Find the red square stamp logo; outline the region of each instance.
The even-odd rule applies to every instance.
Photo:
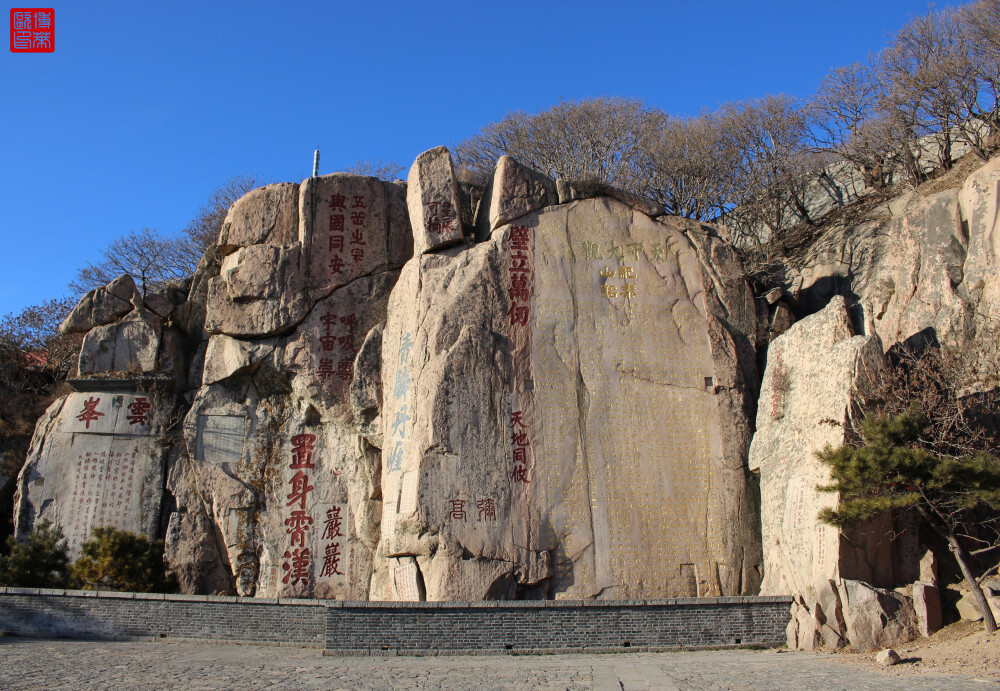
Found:
[[[50,53],[54,51],[54,8],[12,8],[10,12],[10,51],[16,53]]]

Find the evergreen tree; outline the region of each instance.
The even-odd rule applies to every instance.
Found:
[[[981,510],[1000,511],[1000,460],[984,452],[966,457],[952,457],[933,453],[919,446],[920,435],[930,423],[915,406],[908,411],[892,417],[869,417],[862,425],[864,445],[859,448],[844,445],[837,448],[828,447],[817,453],[819,460],[829,466],[832,482],[817,489],[840,494],[839,508],[821,510],[820,520],[839,528],[852,526],[890,510],[915,510],[931,528],[945,538],[982,613],[987,631],[996,631],[996,623],[984,594],[974,574],[972,558],[962,542],[969,539],[969,527],[976,523],[995,522],[997,518],[983,519]]]

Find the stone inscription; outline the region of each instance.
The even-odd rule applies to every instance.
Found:
[[[92,528],[107,526],[123,527],[131,525],[134,521],[133,511],[138,509],[141,479],[136,476],[136,465],[139,453],[138,442],[123,440],[117,443],[111,442],[105,450],[88,450],[78,455],[75,463],[72,498],[67,519],[62,524],[70,553],[78,553],[83,542],[91,538]]]
[[[399,365],[393,385],[393,394],[398,406],[389,431],[390,440],[388,444],[389,454],[386,461],[386,473],[394,473],[402,470],[402,460],[404,445],[411,417],[408,412],[408,406],[411,383],[409,357],[413,345],[412,334],[408,332],[403,335],[397,354],[397,361]]]
[[[313,434],[299,434],[291,438],[292,449],[289,469],[296,471],[289,481],[286,506],[291,508],[290,514],[284,523],[289,539],[289,548],[283,553],[282,570],[282,583],[293,588],[300,586],[303,591],[309,587],[313,552],[307,544],[306,534],[312,530],[314,520],[308,509],[308,495],[316,489],[310,480],[310,475],[316,468],[313,455],[316,438]]]
[[[712,399],[705,394],[704,377],[715,375],[703,313],[698,309],[701,272],[694,250],[656,223],[615,226],[616,218],[593,223],[584,208],[568,221],[570,248],[560,212],[540,214],[535,257],[566,257],[587,264],[590,270],[571,274],[549,271],[539,274],[533,328],[538,334],[532,350],[532,369],[539,438],[535,445],[535,497],[552,519],[552,532],[561,537],[549,543],[541,534],[539,548],[554,549],[555,590],[558,597],[590,597],[609,587],[614,596],[631,597],[654,592],[672,595],[711,594],[710,578],[702,588],[692,574],[714,574],[722,553],[721,526],[709,525],[715,501]],[[571,314],[576,324],[565,324]],[[682,575],[681,564],[691,565]]]
[[[198,460],[218,464],[239,462],[242,457],[244,450],[247,420],[244,416],[222,415],[199,415],[195,458]]]
[[[393,573],[394,577],[394,584],[398,601],[420,601],[417,579],[417,566],[411,562],[395,568]]]
[[[532,445],[535,409],[532,374],[531,310],[534,290],[534,265],[532,229],[524,226],[511,226],[506,237],[505,248],[508,253],[506,280],[510,307],[508,313],[512,351],[511,409],[509,422],[510,446],[510,476],[514,543],[527,548],[532,542],[532,519],[526,508],[532,503],[529,485],[532,481],[534,470],[534,455]]]

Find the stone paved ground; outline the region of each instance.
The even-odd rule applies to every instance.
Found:
[[[326,691],[341,689],[446,689],[450,691],[497,689],[553,690],[574,689],[658,690],[715,689],[845,689],[901,690],[1000,689],[1000,683],[964,678],[926,675],[895,679],[877,671],[859,670],[830,655],[745,650],[595,655],[393,657],[323,657],[319,650],[168,641],[148,642],[99,642],[0,638],[0,689],[178,689],[193,690],[226,689],[322,689]]]

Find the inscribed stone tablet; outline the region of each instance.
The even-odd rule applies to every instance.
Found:
[[[419,601],[419,592],[417,580],[417,566],[413,563],[409,563],[399,567],[394,570],[394,578],[397,600],[402,601]]]
[[[198,420],[198,431],[196,449],[196,460],[208,462],[219,465],[226,463],[238,463],[242,457],[245,442],[246,418],[242,416],[224,415],[199,415]]]
[[[417,506],[418,484],[418,473],[415,471],[409,471],[404,473],[402,478],[398,513],[407,516],[411,514],[415,511]]]

